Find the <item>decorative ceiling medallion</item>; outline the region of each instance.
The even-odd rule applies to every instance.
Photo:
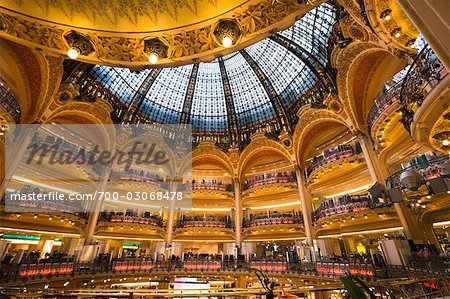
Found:
[[[216,43],[221,46],[229,47],[238,43],[242,37],[242,33],[241,29],[239,25],[235,20],[231,19],[224,19],[216,23],[213,28],[213,36]]]
[[[86,56],[92,54],[95,50],[91,42],[87,37],[72,30],[64,35],[64,37],[69,47],[69,48],[73,48],[77,49],[80,54]]]
[[[263,0],[251,5],[241,6],[236,10],[231,11],[225,16],[219,20],[214,18],[205,23],[197,24],[197,29],[191,26],[189,30],[180,29],[168,31],[162,31],[151,35],[163,42],[167,47],[167,55],[161,55],[161,59],[157,61],[156,67],[176,66],[201,61],[210,61],[219,56],[233,52],[249,44],[260,40],[268,36],[275,31],[285,29],[291,25],[301,16],[322,2],[321,0],[311,0],[303,4],[296,0]],[[76,29],[76,33],[87,38],[95,52],[88,56],[82,55],[79,60],[91,63],[107,65],[119,65],[134,68],[141,68],[150,65],[149,56],[142,41],[148,39],[149,32],[129,33],[94,31],[90,30]],[[0,36],[28,45],[42,48],[65,55],[67,54],[67,45],[64,33],[73,30],[69,25],[54,25],[45,21],[36,21],[5,9],[0,8],[0,18],[3,18],[4,31],[0,31]],[[223,47],[230,41],[218,40],[216,34],[220,35],[227,32],[237,38],[236,42],[231,40],[230,48]]]
[[[144,52],[148,54],[149,56],[149,61],[153,64],[157,63],[158,59],[163,59],[168,57],[168,47],[165,42],[164,42],[159,38],[152,38],[144,41]]]

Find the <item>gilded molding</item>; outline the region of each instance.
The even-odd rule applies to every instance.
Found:
[[[226,49],[214,41],[212,30],[215,24],[208,24],[203,27],[184,31],[170,32],[166,31],[146,33],[127,34],[118,32],[110,33],[81,29],[77,31],[90,39],[96,52],[88,56],[80,55],[78,59],[83,61],[106,64],[116,64],[120,63],[132,67],[137,67],[149,64],[148,55],[144,53],[144,39],[151,37],[158,37],[165,40],[169,46],[168,58],[159,60],[158,65],[164,66],[190,63],[194,60],[211,60],[218,55],[225,54],[236,50],[243,45]],[[250,40],[256,41],[265,37],[274,30],[286,27],[294,22],[295,18],[324,1],[314,0],[308,1],[304,4],[296,0],[262,0],[245,8],[241,7],[229,13],[228,17],[235,19],[243,32],[242,42],[248,44]],[[36,46],[65,55],[69,47],[63,36],[73,29],[62,25],[55,26],[45,22],[32,20],[10,12],[0,9],[0,17],[2,26],[5,30],[0,31],[0,36]],[[216,22],[220,20],[212,20]]]

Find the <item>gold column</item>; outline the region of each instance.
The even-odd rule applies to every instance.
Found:
[[[368,137],[362,133],[358,133],[358,140],[360,143],[366,162],[368,168],[373,182],[377,182],[385,187],[386,187],[386,179],[389,177],[387,169],[383,168],[380,163],[377,156],[372,147],[372,144]],[[407,207],[406,207],[404,202],[399,203],[394,203],[394,207],[401,223],[403,227],[403,230],[407,239],[423,240],[425,236],[422,230],[419,228],[418,221]]]
[[[299,195],[301,202],[302,211],[303,219],[305,230],[307,245],[312,246],[315,235],[312,225],[312,207],[311,196],[306,186],[305,181],[305,177],[303,171],[302,172],[298,166],[295,169],[295,171],[297,180]]]
[[[14,148],[7,150],[15,154],[12,160],[8,160],[5,158],[5,174],[2,180],[0,187],[0,199],[4,196],[6,189],[6,184],[13,176],[20,162],[24,155],[33,136],[36,131],[34,126],[30,125],[24,125],[15,128],[20,131],[18,138],[11,143],[11,141],[5,142],[5,156],[6,154],[6,145],[14,145]]]
[[[168,215],[166,233],[165,239],[166,245],[165,243],[166,248],[172,247],[171,246],[171,242],[172,244],[174,226],[175,216],[175,209],[176,201],[174,200],[172,201],[171,202],[170,207],[168,211]],[[175,180],[171,182],[170,186],[171,186],[170,190],[166,190],[170,192],[177,191],[176,184],[177,180],[175,178]],[[182,181],[181,179],[180,182]]]
[[[92,203],[94,210],[89,213],[89,218],[87,226],[85,229],[85,245],[89,245],[93,240],[93,238],[98,221],[100,211],[102,207],[104,196],[102,196],[101,200],[97,200]],[[111,169],[111,165],[107,165],[102,172],[99,182],[97,186],[97,192],[105,192],[107,187]]]
[[[241,249],[242,241],[242,211],[241,190],[241,185],[239,179],[240,178],[235,178],[234,181],[235,204],[235,236],[236,246]]]
[[[406,14],[410,18],[412,22],[425,38],[437,56],[448,69],[450,69],[450,49],[449,51],[450,37],[449,33],[450,27],[449,14],[450,8],[450,4],[448,0],[396,0]]]

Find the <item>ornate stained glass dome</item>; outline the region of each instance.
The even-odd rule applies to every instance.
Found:
[[[256,128],[271,126],[276,130],[290,128],[295,122],[298,108],[306,104],[319,105],[325,96],[332,91],[334,85],[328,64],[328,46],[337,17],[337,10],[333,5],[323,4],[307,13],[291,27],[270,37],[237,52],[218,58],[213,61],[160,69],[147,69],[140,71],[133,71],[126,68],[95,66],[89,72],[90,80],[99,84],[123,104],[122,118],[159,123],[191,123],[194,132],[207,134],[228,135],[232,132],[254,132]],[[244,137],[234,137],[239,140]]]

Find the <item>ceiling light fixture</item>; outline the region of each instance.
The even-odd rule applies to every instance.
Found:
[[[74,60],[78,58],[79,56],[79,50],[73,47],[74,48],[70,48],[67,52],[67,54],[69,58]]]
[[[391,15],[392,11],[391,9],[387,9],[385,10],[380,14],[380,18],[385,20],[387,21],[391,20]]]
[[[226,36],[222,39],[222,45],[227,48],[231,47],[233,43],[232,39],[230,37]]]
[[[235,20],[231,19],[224,19],[219,21],[214,25],[213,32],[213,37],[216,43],[226,48],[228,48],[236,44],[241,36],[241,30],[239,24]]]
[[[95,51],[95,50],[92,43],[91,42],[88,37],[75,31],[69,31],[64,37],[66,41],[69,48],[67,52],[68,57],[71,59],[76,59],[81,55],[85,55],[85,56],[89,55]]]
[[[144,41],[144,52],[148,54],[148,59],[151,64],[155,64],[158,63],[159,59],[168,58],[168,47],[164,41],[159,38],[153,38]]]
[[[156,64],[158,61],[158,54],[156,53],[151,53],[149,56],[149,62],[152,64]]]

